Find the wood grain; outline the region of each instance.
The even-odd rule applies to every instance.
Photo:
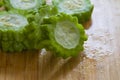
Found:
[[[78,57],[74,58],[67,59],[65,60],[60,58],[56,58],[55,56],[48,52],[46,55],[40,55],[40,52],[36,52],[34,51],[30,52],[26,52],[14,54],[8,54],[1,52],[0,53],[0,80],[120,80],[120,36],[119,38],[120,32],[120,0],[91,0],[91,1],[94,5],[95,6],[94,9],[91,22],[88,22],[86,25],[85,23],[88,35],[92,33],[97,33],[102,30],[110,33],[110,37],[106,36],[106,38],[108,38],[112,37],[114,39],[109,43],[111,47],[110,49],[114,51],[113,52],[111,55],[107,56],[98,61],[94,59],[90,59],[86,57],[85,57],[84,53],[81,53]],[[95,45],[93,41],[91,44]],[[95,30],[97,29],[98,31]],[[91,27],[90,25],[91,23]]]

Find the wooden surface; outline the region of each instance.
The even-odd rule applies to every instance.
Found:
[[[94,40],[90,41],[90,45],[94,45],[88,48],[91,49],[95,49],[94,46],[95,44],[96,45],[94,41],[100,39],[101,43],[101,47],[102,46],[104,46],[103,48],[97,49],[98,53],[93,51],[91,50],[86,51],[81,54],[76,58],[67,59],[65,60],[58,58],[55,57],[49,53],[48,53],[45,55],[40,55],[40,52],[27,52],[16,54],[5,54],[2,52],[0,52],[0,80],[120,80],[120,0],[91,0],[95,7],[94,10],[92,17],[92,23],[91,27],[88,27],[87,31],[88,35],[94,35],[100,32],[105,36],[103,37],[98,35],[98,37]],[[84,56],[83,54],[86,53],[88,57],[90,54],[94,54],[92,53],[94,52],[95,57],[91,57],[94,59],[90,59]],[[102,51],[104,52],[100,53],[102,54],[102,56],[100,55],[98,50]],[[109,46],[109,50],[107,51],[106,48],[104,47],[107,47]],[[109,35],[106,35],[106,33],[109,33]],[[89,24],[88,22],[87,26],[89,26]],[[101,59],[96,59],[97,57]],[[85,44],[88,45],[89,45],[89,43]],[[109,44],[107,45],[103,45],[105,44]],[[105,53],[107,52],[109,53],[107,54]],[[103,44],[102,44],[103,42],[105,43]],[[105,51],[102,50],[106,50],[106,51]]]

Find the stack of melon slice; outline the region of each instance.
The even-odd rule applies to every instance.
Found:
[[[53,5],[48,5],[45,0],[1,0],[0,2],[0,6],[3,7],[5,7],[5,10],[1,11],[0,12],[0,48],[2,51],[11,52],[18,52],[26,50],[39,50],[43,48],[47,48],[46,49],[51,51],[51,52],[55,53],[55,55],[65,58],[78,55],[78,53],[84,50],[84,46],[83,48],[84,43],[87,39],[84,28],[81,24],[89,20],[91,16],[93,8],[93,6],[89,0],[54,0],[50,3]]]

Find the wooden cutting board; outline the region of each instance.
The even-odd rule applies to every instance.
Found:
[[[92,19],[91,21],[86,24],[85,23],[86,29],[86,31],[89,37],[89,38],[85,45],[85,51],[75,58],[72,58],[64,60],[59,58],[54,57],[52,54],[48,53],[44,55],[41,55],[40,52],[34,51],[12,54],[6,54],[2,52],[0,52],[0,80],[120,80],[120,32],[120,0],[91,0],[95,7],[93,12]]]

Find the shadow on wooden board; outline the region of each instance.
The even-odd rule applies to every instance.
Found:
[[[40,53],[35,51],[31,52],[27,52],[19,53],[8,54],[1,52],[0,55],[0,80],[57,80],[58,77],[62,75],[66,76],[67,74],[68,73],[81,62],[83,58],[83,54],[80,54],[78,57],[74,58],[63,59],[61,58],[55,57],[52,53],[48,52],[48,53],[44,55],[40,55]],[[55,79],[52,78],[56,77],[55,78]]]
[[[71,71],[82,61],[84,57],[83,53],[79,54],[79,56],[78,57],[65,59],[55,57],[55,56],[50,53],[48,53],[48,54],[41,57],[39,61],[39,79],[42,80],[58,80],[62,74],[63,76],[64,74],[63,78],[65,76]]]

